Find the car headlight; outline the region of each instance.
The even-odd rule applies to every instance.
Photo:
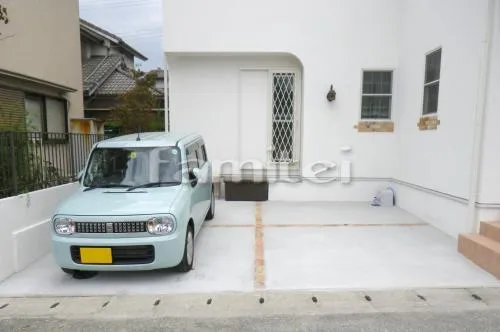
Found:
[[[75,231],[75,224],[70,218],[66,218],[65,217],[61,218],[55,218],[54,221],[54,229],[57,234],[62,235],[70,235],[74,233]]]
[[[155,235],[163,235],[170,234],[174,232],[176,227],[176,222],[174,216],[168,215],[170,216],[162,216],[154,217],[148,220],[147,224],[148,232]]]

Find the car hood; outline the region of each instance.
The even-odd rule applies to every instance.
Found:
[[[84,192],[80,189],[57,207],[56,214],[80,216],[103,216],[136,215],[168,213],[179,194],[182,189],[180,185],[175,187],[168,187],[145,189],[138,189],[131,192],[127,192],[123,189],[95,189]]]

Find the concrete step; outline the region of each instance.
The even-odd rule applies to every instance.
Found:
[[[492,274],[498,279],[500,279],[500,243],[481,235],[471,234],[462,234],[459,236],[458,247],[458,251],[477,265]]]
[[[500,221],[495,221],[497,222],[481,222],[480,230],[480,234],[494,241],[499,242],[500,242]]]

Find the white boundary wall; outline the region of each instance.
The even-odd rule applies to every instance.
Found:
[[[50,235],[50,220],[53,212],[60,201],[75,191],[78,186],[77,182],[7,198],[0,200],[0,225],[2,230],[0,233],[0,280],[3,280],[14,273],[22,270],[32,263],[50,252],[51,248]]]

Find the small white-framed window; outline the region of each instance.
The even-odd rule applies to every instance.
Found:
[[[361,109],[361,120],[374,120],[391,120],[392,98],[393,72],[386,70],[369,70],[363,71],[362,104]]]
[[[441,62],[442,49],[441,48],[426,55],[424,91],[423,111],[423,115],[434,114],[438,112],[440,80]]]
[[[297,127],[296,114],[296,73],[284,71],[282,72],[276,72],[272,73],[272,156],[272,162],[279,163],[289,163],[294,162],[296,157],[295,145]]]

